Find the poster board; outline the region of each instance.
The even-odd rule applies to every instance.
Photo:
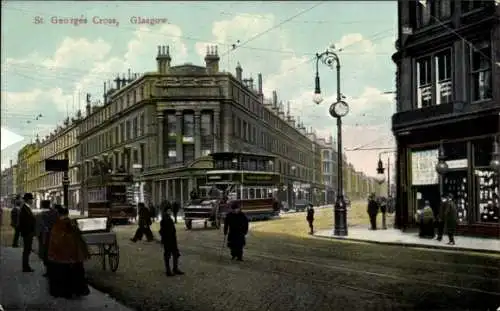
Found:
[[[439,176],[436,170],[436,166],[438,162],[438,156],[439,154],[438,149],[430,149],[432,150],[416,151],[411,153],[412,186],[430,185],[434,185],[439,184]]]

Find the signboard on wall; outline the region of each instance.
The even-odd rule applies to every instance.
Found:
[[[434,185],[439,183],[439,178],[438,174],[435,169],[438,162],[438,149],[429,150],[412,152],[411,157],[412,183],[413,186],[424,185]]]

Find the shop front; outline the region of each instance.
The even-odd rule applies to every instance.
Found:
[[[500,237],[499,200],[500,191],[499,184],[499,176],[490,165],[495,137],[499,135],[499,126],[498,115],[492,115],[449,124],[443,124],[421,129],[412,130],[397,136],[398,152],[398,161],[396,221],[397,226],[403,229],[415,223],[414,216],[417,209],[423,205],[425,201],[429,201],[433,209],[438,209],[442,195],[452,194],[457,208],[458,229],[459,233],[470,235]],[[440,160],[446,164],[444,170],[439,173],[436,168]]]

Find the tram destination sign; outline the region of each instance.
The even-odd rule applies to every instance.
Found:
[[[222,183],[226,182],[233,183],[251,184],[258,185],[265,185],[280,184],[280,176],[276,174],[269,174],[247,173],[220,173],[222,174],[207,175],[207,183]]]

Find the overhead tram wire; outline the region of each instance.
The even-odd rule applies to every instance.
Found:
[[[269,28],[255,35],[244,41],[239,43],[238,48],[242,47],[248,43],[259,38],[275,29],[276,29],[296,18],[312,10],[325,2],[321,1],[308,8],[303,10],[296,14]],[[224,54],[220,56],[222,58],[226,55]]]

